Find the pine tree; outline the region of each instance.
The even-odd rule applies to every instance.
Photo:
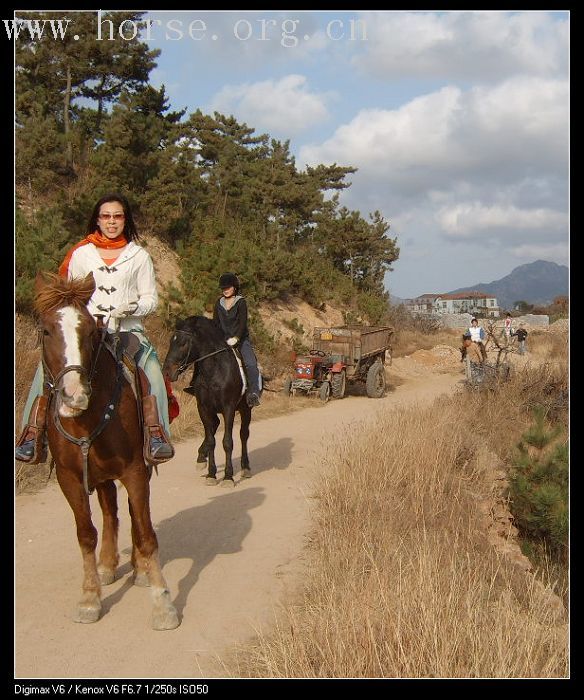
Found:
[[[61,215],[57,209],[49,209],[27,221],[20,208],[16,208],[15,222],[15,294],[17,309],[31,313],[34,294],[33,290],[34,280],[38,271],[43,270],[55,272],[62,259],[67,246],[67,234]]]
[[[16,44],[16,122],[21,134],[16,146],[25,149],[30,156],[17,163],[17,183],[30,179],[30,171],[26,169],[28,161],[33,157],[41,170],[54,173],[71,182],[79,175],[80,164],[88,161],[88,151],[101,135],[101,125],[106,105],[117,100],[123,89],[132,93],[145,83],[159,53],[137,39],[127,41],[118,36],[113,40],[97,41],[97,12],[35,12],[35,19],[41,23],[59,20],[69,24],[59,40],[55,40],[47,24],[42,38],[32,36],[23,29]],[[40,130],[47,127],[50,132],[58,132],[60,136],[49,158],[36,137]],[[144,13],[124,12],[115,14],[117,23],[127,19],[138,22]],[[98,109],[79,107],[76,101],[81,98],[95,100]],[[76,121],[82,116],[83,127],[81,135],[76,130]],[[89,118],[89,111],[95,112],[95,119]],[[102,13],[103,18],[109,17],[111,13]]]
[[[568,537],[568,441],[556,441],[561,432],[559,427],[548,429],[543,409],[537,409],[535,413],[534,423],[522,437],[509,479],[509,490],[512,512],[518,527],[525,536],[545,541],[555,553],[563,556],[567,553]]]
[[[185,112],[170,112],[164,86],[157,90],[148,85],[132,93],[124,91],[106,123],[104,130],[104,143],[97,148],[91,159],[94,170],[94,179],[111,189],[131,192],[134,199],[139,202],[149,187],[149,182],[159,174],[161,160],[161,156],[170,138],[172,128],[180,119]]]

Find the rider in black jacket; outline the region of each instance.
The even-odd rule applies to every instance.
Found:
[[[228,272],[220,276],[219,285],[222,290],[222,295],[215,304],[213,317],[215,322],[221,327],[227,342],[230,346],[239,348],[245,368],[248,381],[247,402],[250,407],[259,406],[260,400],[259,371],[254,351],[249,339],[249,333],[247,323],[248,312],[245,298],[239,294],[240,282],[236,275]]]

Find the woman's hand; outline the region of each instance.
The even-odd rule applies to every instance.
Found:
[[[124,304],[122,304],[113,310],[111,311],[110,318],[122,318],[133,315],[136,310],[139,302],[135,301]]]

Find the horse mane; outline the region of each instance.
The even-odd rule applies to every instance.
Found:
[[[35,310],[40,314],[44,314],[62,307],[71,305],[79,308],[85,308],[88,300],[95,288],[93,278],[76,279],[68,280],[50,272],[46,272],[42,274],[47,283],[37,295],[34,302]]]
[[[203,316],[191,316],[178,322],[177,325],[177,330],[184,330],[195,334],[200,333],[212,340],[224,341],[225,339],[223,333],[214,320]]]

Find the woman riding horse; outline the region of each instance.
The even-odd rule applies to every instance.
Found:
[[[199,414],[205,430],[205,438],[199,449],[197,462],[208,461],[207,483],[216,483],[215,434],[220,422],[218,415],[222,413],[224,420],[224,432],[223,445],[226,456],[224,482],[233,484],[233,467],[232,462],[233,440],[232,435],[235,413],[239,412],[241,419],[240,435],[242,446],[241,468],[243,478],[250,476],[250,468],[247,447],[251,417],[251,408],[246,400],[243,389],[243,381],[235,354],[225,340],[222,330],[210,319],[200,316],[193,316],[177,322],[163,366],[163,374],[171,381],[176,381],[180,373],[192,364],[196,364],[190,388],[196,397]]]
[[[74,514],[84,573],[81,596],[74,620],[84,623],[97,622],[101,613],[101,586],[114,582],[119,559],[118,551],[117,480],[126,488],[132,525],[132,561],[135,585],[150,585],[153,599],[153,629],[172,629],[178,626],[179,620],[164,579],[158,557],[158,542],[150,517],[149,484],[152,468],[144,465],[142,432],[138,407],[132,388],[125,376],[123,361],[106,341],[106,329],[98,327],[86,306],[95,291],[95,282],[90,272],[85,278],[69,281],[50,273],[37,275],[35,305],[41,328],[43,370],[48,387],[47,429],[48,443],[55,462],[58,482]],[[97,532],[92,522],[89,494],[96,489],[103,515],[103,532],[99,563],[96,562]]]
[[[170,442],[169,398],[156,353],[145,334],[142,318],[156,309],[158,301],[153,264],[149,253],[135,242],[138,236],[128,200],[120,193],[112,193],[101,198],[95,205],[87,227],[87,236],[69,251],[59,269],[59,274],[66,279],[84,278],[88,273],[92,273],[97,287],[88,302],[89,311],[95,317],[105,317],[109,330],[131,331],[139,338],[141,345],[139,365],[145,374],[142,383],[143,391],[142,402],[145,436],[145,459],[155,465],[174,457],[174,450]],[[24,410],[23,431],[15,451],[16,460],[35,464],[46,460],[46,454],[43,418],[46,406],[43,369],[39,364]]]

